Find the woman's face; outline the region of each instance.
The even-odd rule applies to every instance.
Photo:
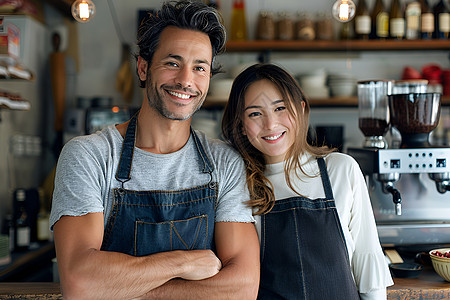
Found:
[[[296,136],[294,119],[289,112],[286,106],[288,99],[283,99],[279,90],[271,81],[265,79],[254,82],[250,85],[245,94],[245,110],[243,116],[243,133],[254,147],[263,153],[267,163],[271,164],[280,162],[284,160],[287,152],[294,142]]]

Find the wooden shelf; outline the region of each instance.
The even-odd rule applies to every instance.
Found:
[[[358,107],[358,101],[357,97],[330,97],[332,98],[314,99],[309,99],[310,105],[312,107]],[[210,107],[225,107],[227,100],[225,99],[219,99],[215,98],[211,100],[207,98],[203,106],[207,108]],[[450,106],[450,96],[443,96],[440,103],[444,106]]]
[[[357,107],[358,105],[358,101],[357,97],[331,97],[333,98],[319,99],[311,99],[309,100],[311,108],[312,107]],[[446,106],[450,106],[450,96],[443,96],[441,99],[441,105]]]
[[[433,50],[450,50],[450,40],[403,40],[399,41],[395,40],[369,40],[365,41],[359,40],[320,41],[319,40],[309,41],[304,41],[258,40],[252,40],[248,41],[228,41],[226,47],[226,52],[259,52],[264,51],[295,52],[320,51],[324,52],[329,51],[378,51],[382,50],[389,51],[405,51],[424,50],[428,51]]]

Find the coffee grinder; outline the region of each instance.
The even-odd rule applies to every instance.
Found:
[[[374,92],[368,93],[364,90],[382,90],[381,85],[390,85],[383,81],[366,81],[358,83],[359,126],[365,137],[363,148],[349,148],[347,153],[357,160],[366,179],[380,239],[383,246],[430,244],[441,244],[450,243],[450,193],[446,193],[450,188],[450,148],[429,144],[429,134],[439,123],[441,93],[410,93],[396,94],[385,88],[386,93],[383,98]],[[402,140],[400,146],[395,148],[383,139],[389,125],[399,131]],[[371,111],[379,113],[370,114]],[[371,103],[371,107],[366,103]]]
[[[359,123],[359,127],[365,138],[363,144],[363,148],[387,148],[387,143],[384,137],[389,127],[389,120],[388,99],[387,95],[392,94],[392,90],[394,81],[390,80],[368,80],[366,81],[358,81],[357,85],[358,89],[358,101]]]

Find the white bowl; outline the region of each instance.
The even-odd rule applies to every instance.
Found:
[[[349,97],[354,96],[356,89],[356,85],[352,84],[341,84],[337,85],[330,85],[330,92],[332,96],[339,97]]]
[[[328,98],[330,94],[329,89],[328,87],[324,86],[323,87],[317,88],[312,88],[302,87],[302,90],[307,98],[312,99],[324,99]]]
[[[321,87],[325,86],[326,82],[326,76],[324,75],[301,75],[303,76],[299,76],[298,80],[301,87],[308,87],[310,88]]]

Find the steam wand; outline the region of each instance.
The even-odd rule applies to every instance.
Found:
[[[398,181],[400,177],[400,173],[390,173],[386,174],[378,174],[377,176],[378,180],[382,183],[382,189],[384,193],[388,194],[388,193],[392,194],[393,198],[393,201],[395,205],[395,214],[397,215],[401,215],[402,213],[402,208],[401,201],[402,201],[400,192],[394,187],[394,182]]]
[[[397,215],[401,215],[402,213],[402,208],[401,201],[402,201],[400,192],[394,187],[393,182],[386,182],[383,187],[383,191],[387,192],[392,194],[393,198],[393,201],[395,205],[395,214]]]

